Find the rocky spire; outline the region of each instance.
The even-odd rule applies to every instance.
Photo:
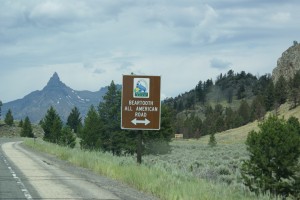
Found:
[[[57,73],[58,72],[55,72],[48,82],[45,88],[54,88],[63,87],[66,85],[62,82],[61,82],[59,77]]]
[[[277,63],[277,67],[273,70],[272,75],[273,81],[276,82],[281,75],[287,80],[288,80],[291,78],[293,78],[295,73],[300,70],[300,44],[299,44],[296,42],[294,42],[294,45],[290,47],[284,52],[283,52],[281,57],[278,59]]]

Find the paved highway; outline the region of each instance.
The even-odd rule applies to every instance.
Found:
[[[33,193],[36,198],[39,198],[39,195],[37,193],[30,184],[25,180],[23,183],[20,179],[20,177],[24,177],[22,173],[8,160],[6,156],[3,152],[1,148],[0,149],[0,199],[12,199],[10,200],[19,199],[32,199],[31,193],[32,195]],[[0,145],[1,147],[3,143],[10,141],[12,141],[12,139],[1,139],[0,141]]]
[[[84,169],[75,167],[63,161],[58,160],[52,156],[32,151],[22,146],[20,142],[0,139],[0,199],[24,199],[26,200],[35,199],[93,199],[98,200],[109,199],[113,200],[118,199],[147,199],[151,200],[156,198],[149,195],[147,195],[120,183],[98,175]]]

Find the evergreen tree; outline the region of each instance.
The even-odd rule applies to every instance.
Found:
[[[296,108],[298,106],[300,97],[300,90],[296,88],[291,88],[289,92],[289,100],[291,104],[291,109]]]
[[[289,84],[289,98],[288,98],[292,105],[291,108],[294,108],[298,106],[300,97],[300,71],[298,71],[290,81]]]
[[[275,84],[274,92],[275,100],[279,105],[284,104],[286,102],[288,95],[288,89],[287,91],[288,86],[287,82],[283,76],[281,75],[278,80]]]
[[[91,106],[84,121],[84,125],[82,129],[81,138],[82,139],[80,143],[81,147],[81,148],[86,149],[94,150],[95,149],[99,149],[100,139],[100,134],[102,131],[103,125],[99,118],[99,116],[97,112],[94,107],[95,106]]]
[[[261,192],[269,192],[274,195],[279,195],[286,197],[290,195],[299,196],[300,189],[298,184],[300,180],[299,168],[300,148],[299,146],[300,142],[300,138],[297,131],[299,127],[295,127],[293,123],[287,123],[284,119],[280,119],[276,116],[269,116],[269,118],[259,125],[260,130],[258,132],[254,131],[250,132],[247,138],[246,143],[250,158],[244,161],[241,171],[245,185],[249,187],[251,191],[258,193]]]
[[[238,110],[238,113],[242,120],[242,125],[244,125],[248,123],[249,121],[250,123],[250,108],[246,100],[242,100],[242,101]]]
[[[71,148],[74,148],[76,144],[76,138],[74,134],[73,135],[72,130],[69,126],[65,126],[62,128],[60,140],[59,144],[64,145],[62,146],[67,146]]]
[[[275,101],[274,86],[273,82],[271,81],[268,85],[266,90],[265,93],[265,103],[266,111],[269,111],[273,109]]]
[[[183,132],[184,138],[192,138],[193,136],[193,131],[194,133],[193,126],[193,121],[192,117],[187,117],[184,121],[184,128],[182,134]]]
[[[146,153],[156,154],[160,154],[169,153],[171,149],[171,148],[169,144],[173,136],[173,132],[172,128],[171,123],[172,116],[171,115],[172,113],[169,107],[163,104],[162,103],[161,110],[161,126],[160,130],[154,131],[144,131],[143,136],[143,140],[145,144]],[[193,117],[193,121],[197,118]]]
[[[24,122],[22,126],[21,133],[21,137],[29,137],[33,138],[34,136],[30,120],[28,116],[27,116],[24,121]]]
[[[18,126],[22,128],[23,126],[23,120],[21,119],[18,125]]]
[[[197,100],[203,104],[205,103],[205,101],[206,95],[204,90],[202,81],[198,81],[200,82],[198,83],[195,89]]]
[[[214,119],[215,123],[215,130],[216,132],[220,132],[224,130],[225,130],[225,125],[224,118],[223,114],[224,110],[223,106],[221,104],[217,104],[215,107],[214,111],[214,115],[213,113],[215,120]]]
[[[227,101],[230,105],[232,103],[233,99],[233,88],[229,88],[227,91],[226,95],[227,97]]]
[[[272,78],[270,74],[266,74],[266,75],[261,76],[253,87],[252,90],[255,96],[256,95],[264,95],[265,91],[267,90],[267,86],[272,82]]]
[[[233,111],[231,107],[227,107],[225,110],[225,117],[224,121],[226,129],[231,129],[236,127],[235,123],[236,121],[236,116],[237,116],[235,111]]]
[[[12,126],[14,121],[14,120],[11,109],[9,109],[5,117],[5,120],[4,120],[7,125]]]
[[[211,133],[210,136],[208,144],[209,146],[213,147],[217,145],[217,142],[215,137],[215,133]]]
[[[62,127],[63,125],[60,117],[57,113],[55,109],[51,106],[48,110],[45,116],[40,123],[44,131],[44,135],[43,139],[46,141],[59,144],[61,133]]]
[[[264,100],[263,96],[259,95],[255,97],[256,98],[252,101],[251,108],[251,119],[252,121],[257,120],[261,120],[265,116],[266,110],[264,105]]]
[[[183,111],[184,107],[182,99],[180,99],[178,104],[177,111],[178,112],[179,112]]]
[[[218,116],[215,123],[217,124],[215,124],[216,128],[216,132],[221,132],[225,130],[225,125],[224,118],[221,114],[220,116]]]
[[[69,116],[68,117],[66,125],[67,125],[72,129],[73,129],[75,133],[78,133],[78,128],[79,130],[82,125],[81,120],[83,119],[80,117],[80,113],[77,107],[75,106],[72,110]]]
[[[240,85],[237,92],[237,97],[238,99],[242,99],[246,97],[246,93],[245,95],[246,90],[244,85]]]
[[[120,109],[121,107],[121,92],[116,86],[113,81],[112,81],[105,96],[103,98],[103,102],[100,103],[98,107],[98,111],[99,113],[100,119],[104,125],[103,130],[101,133],[101,141],[100,145],[103,151],[110,151],[114,154],[119,155],[121,154],[123,144],[122,143],[126,141],[125,136],[126,135],[122,133],[121,127],[120,129],[121,113]]]
[[[52,140],[53,143],[59,144],[61,137],[61,133],[63,125],[62,121],[59,116],[55,118],[52,124],[51,130]]]
[[[185,109],[189,109],[193,108],[193,107],[195,104],[195,98],[194,91],[191,91],[190,94],[189,93],[186,99]]]
[[[288,124],[294,129],[295,129],[294,131],[298,133],[300,137],[300,124],[298,118],[297,118],[293,116],[291,116],[287,121]]]

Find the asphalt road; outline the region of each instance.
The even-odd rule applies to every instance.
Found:
[[[15,200],[22,199],[27,200],[32,198],[31,194],[33,194],[35,198],[40,198],[40,197],[27,180],[22,181],[21,182],[20,177],[24,177],[22,173],[16,168],[14,164],[9,161],[6,156],[3,152],[1,148],[0,149],[0,199]],[[0,139],[0,146],[2,146],[2,144],[13,140],[11,139]]]
[[[4,140],[0,138],[0,199],[24,199],[28,200],[33,199],[91,199],[97,200],[134,199],[146,199],[151,200],[156,198],[138,191],[130,187],[113,180],[95,174],[85,169],[75,167],[63,161],[59,160],[52,156],[33,151],[23,146],[20,142],[16,141]]]

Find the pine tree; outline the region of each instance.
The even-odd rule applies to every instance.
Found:
[[[203,104],[205,103],[205,100],[206,96],[205,92],[203,88],[203,84],[202,81],[199,81],[199,82],[196,87],[195,89],[197,100]]]
[[[241,171],[245,185],[249,187],[250,190],[257,193],[262,192],[264,193],[269,192],[274,195],[280,195],[284,197],[291,195],[299,195],[300,189],[298,184],[300,180],[299,168],[300,148],[299,149],[300,139],[298,132],[299,130],[299,123],[297,127],[291,122],[287,123],[284,119],[280,119],[276,116],[269,116],[263,123],[259,124],[260,131],[252,131],[250,132],[247,138],[246,143],[250,158],[244,161]]]
[[[208,144],[209,146],[213,147],[217,145],[217,142],[215,137],[215,133],[211,133],[210,136]]]
[[[22,128],[23,127],[23,123],[24,123],[22,119],[21,119],[18,125],[18,126]]]
[[[248,101],[243,100],[242,101],[238,110],[238,113],[242,120],[242,125],[244,125],[248,123],[249,121],[250,123],[250,108],[247,102]]]
[[[280,105],[285,103],[286,101],[288,96],[288,92],[287,88],[288,88],[287,82],[283,76],[281,75],[278,80],[275,84],[274,91],[275,101]]]
[[[291,108],[294,108],[298,106],[300,97],[300,72],[299,70],[289,82],[289,93],[288,98],[292,105]]]
[[[102,131],[100,136],[101,140],[101,148],[105,151],[111,151],[113,154],[120,155],[122,151],[122,145],[123,147],[125,140],[126,142],[125,135],[123,132],[120,127],[121,117],[121,92],[116,86],[113,81],[112,81],[105,96],[103,98],[104,101],[99,104],[98,109],[100,119],[104,125],[104,130]]]
[[[227,99],[227,101],[230,105],[232,103],[233,99],[233,88],[229,88],[226,93]]]
[[[24,121],[24,122],[22,126],[21,133],[21,137],[29,137],[33,138],[34,136],[30,120],[28,116],[27,116]]]
[[[171,124],[171,115],[172,113],[170,108],[166,105],[162,104],[161,109],[161,126],[160,130],[154,131],[144,131],[143,135],[143,139],[146,151],[146,153],[155,154],[161,154],[168,153],[170,152],[171,148],[169,144],[170,141],[173,136],[173,132]],[[193,127],[194,120],[196,120],[197,119],[193,116],[191,121],[192,121],[191,125],[193,130],[193,136],[195,133],[195,127]]]
[[[69,116],[68,117],[67,122],[66,124],[72,129],[73,129],[75,133],[78,133],[78,128],[79,130],[82,125],[81,120],[83,119],[80,117],[80,113],[77,107],[75,106],[72,110]]]
[[[62,128],[60,140],[59,144],[65,146],[67,146],[71,148],[74,148],[76,144],[76,138],[74,134],[73,135],[71,128],[69,126],[65,126]]]
[[[183,111],[184,107],[182,99],[180,99],[178,104],[177,111],[178,112],[179,112]]]
[[[246,97],[246,93],[245,95],[246,90],[244,85],[240,85],[237,92],[237,97],[238,99],[242,99]]]
[[[257,120],[261,120],[265,116],[266,110],[264,105],[264,100],[263,96],[259,95],[258,94],[252,102],[250,110],[251,110],[251,119],[252,121]]]
[[[235,128],[235,118],[236,114],[232,109],[231,107],[227,107],[225,110],[225,117],[224,121],[226,129],[230,129]]]
[[[44,135],[43,139],[46,141],[48,141],[54,143],[59,143],[61,134],[62,127],[63,125],[60,117],[57,113],[55,109],[51,106],[48,110],[45,116],[42,120],[41,123],[41,127],[42,127],[44,131]]]
[[[272,110],[275,102],[274,89],[274,85],[272,81],[268,84],[268,85],[264,95],[265,95],[265,105],[266,111],[268,111]]]
[[[14,121],[14,120],[11,109],[9,109],[5,117],[5,120],[4,120],[7,125],[12,126]]]
[[[100,142],[102,142],[100,136],[101,131],[102,133],[103,125],[101,121],[100,122],[99,116],[97,112],[94,107],[95,106],[91,106],[84,121],[84,125],[82,129],[81,138],[82,139],[80,143],[82,149],[87,149],[93,150],[101,148],[100,147]]]

